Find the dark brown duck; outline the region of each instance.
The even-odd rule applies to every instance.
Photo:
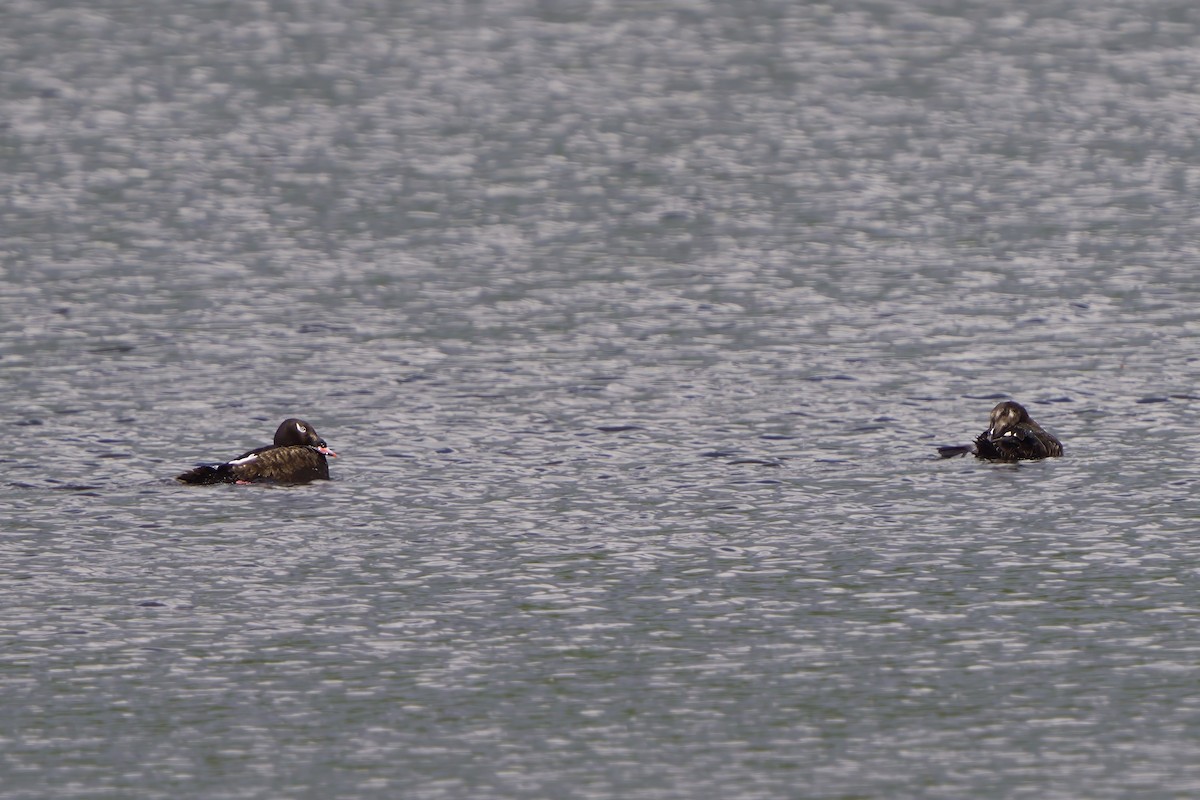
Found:
[[[989,428],[979,435],[971,445],[943,447],[937,448],[941,457],[951,457],[973,452],[977,458],[995,461],[1012,462],[1062,456],[1063,450],[1061,442],[1032,419],[1024,407],[1014,401],[1006,401],[998,404],[992,409]]]
[[[299,419],[291,418],[281,423],[275,434],[273,444],[249,451],[230,461],[214,465],[203,465],[177,476],[178,481],[189,484],[204,485],[223,483],[237,483],[270,482],[298,484],[320,479],[329,480],[329,472],[326,456],[333,457],[337,456],[309,423]]]

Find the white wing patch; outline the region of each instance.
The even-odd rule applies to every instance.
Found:
[[[258,454],[251,454],[242,458],[226,462],[231,466],[240,465],[252,462],[258,459]]]

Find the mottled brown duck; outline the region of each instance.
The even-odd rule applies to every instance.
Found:
[[[178,481],[189,484],[204,485],[223,483],[245,484],[259,482],[271,482],[287,484],[301,484],[320,479],[329,480],[327,457],[337,456],[309,423],[294,417],[282,422],[275,433],[273,444],[249,451],[230,461],[213,465],[201,465],[176,477]]]
[[[971,445],[938,447],[939,454],[943,457],[950,457],[972,453],[978,458],[992,461],[1011,462],[1063,456],[1063,446],[1059,440],[1033,420],[1023,406],[1012,401],[998,403],[991,411],[989,428],[979,435]]]

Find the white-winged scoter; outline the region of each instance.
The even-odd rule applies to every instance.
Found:
[[[1061,442],[1032,419],[1024,407],[1014,401],[1005,401],[996,405],[991,411],[989,428],[979,435],[971,445],[938,447],[939,454],[943,457],[950,457],[972,453],[980,459],[1005,462],[1012,462],[1063,456],[1063,447]]]
[[[329,480],[329,471],[326,456],[337,456],[309,423],[299,419],[291,418],[281,423],[275,434],[273,444],[249,451],[231,461],[214,465],[203,465],[177,476],[177,480],[184,483],[198,485],[233,483],[271,482],[293,484],[307,483],[317,479]]]

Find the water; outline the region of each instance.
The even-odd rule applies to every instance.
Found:
[[[707,3],[214,4],[58,3],[10,2],[0,32],[0,387],[7,444],[0,458],[0,797],[815,798],[1181,797],[1200,792],[1195,469],[1190,456],[1197,394],[1196,11],[1168,3]],[[308,418],[339,453],[332,482],[304,487],[179,487],[173,474],[263,444],[289,415]],[[934,445],[969,441],[999,398],[1012,396],[1066,443],[1066,459],[1012,466],[933,458]]]

